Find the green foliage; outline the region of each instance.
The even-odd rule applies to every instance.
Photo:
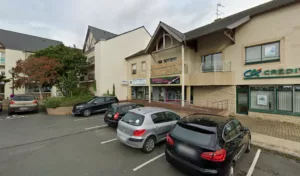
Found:
[[[76,76],[74,71],[68,71],[66,75],[62,75],[62,76],[58,78],[58,83],[56,85],[62,92],[64,96],[69,97],[70,97],[74,96],[74,92],[77,91],[78,93],[77,88],[78,90],[77,86],[79,82],[78,77]]]
[[[0,82],[4,82],[5,83],[10,82],[10,79],[6,79],[6,76],[2,75],[0,75]]]
[[[107,90],[107,92],[102,95],[107,96],[113,96],[113,94],[110,94],[109,90]]]
[[[97,91],[96,82],[95,80],[93,83],[93,90],[96,92]]]
[[[112,95],[115,96],[115,84],[113,84],[113,90]]]
[[[47,98],[45,102],[44,103],[44,104],[46,108],[56,108],[60,106],[61,102],[62,101],[60,97],[50,97],[48,98]]]

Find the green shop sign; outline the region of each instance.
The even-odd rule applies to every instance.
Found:
[[[261,68],[257,69],[250,69],[244,72],[244,79],[264,79],[281,78],[300,78],[300,68],[296,68],[278,69],[264,70]]]

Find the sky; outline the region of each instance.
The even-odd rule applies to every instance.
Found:
[[[223,13],[222,18],[261,4],[271,0],[25,0],[1,0],[0,13],[0,28],[13,31],[52,39],[61,41],[68,46],[75,44],[77,48],[82,48],[87,30],[88,25],[90,25],[117,34],[122,33],[141,26],[145,26],[148,31],[153,34],[159,22],[162,21],[182,32],[186,32],[210,23],[216,19],[216,6],[219,2],[223,5],[220,9]]]

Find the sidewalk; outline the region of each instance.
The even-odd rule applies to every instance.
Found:
[[[235,118],[241,121],[243,125],[249,128],[252,133],[252,144],[262,148],[279,152],[285,154],[300,158],[300,125],[288,122],[275,121],[275,120],[262,119],[257,117],[252,117],[245,115],[236,115]],[[185,116],[189,114],[198,113],[219,114],[223,111],[218,110],[203,108],[193,109],[195,108],[183,108],[179,105],[173,104],[169,104],[157,102],[148,103],[147,101],[132,101],[138,103],[143,104],[146,106],[160,107],[164,108],[171,109],[176,112],[182,116]]]

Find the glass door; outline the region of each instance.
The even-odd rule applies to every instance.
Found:
[[[236,107],[237,109],[237,113],[242,114],[248,114],[249,104],[249,88],[243,87],[237,87],[237,100],[236,104],[237,103]]]

